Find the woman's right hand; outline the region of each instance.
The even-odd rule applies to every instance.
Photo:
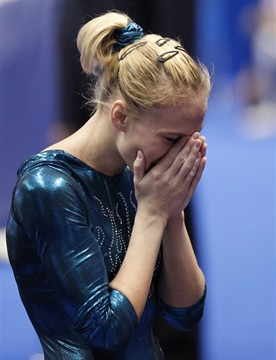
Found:
[[[206,151],[207,145],[205,142],[205,138],[198,133],[194,133],[188,140],[184,137],[179,139],[170,149],[150,170],[146,172],[145,165],[146,161],[144,155],[139,149],[133,165],[135,192],[138,204],[138,208],[149,214],[158,214],[158,216],[163,216],[166,222],[170,217],[178,215],[188,204],[194,192],[203,172],[206,161]]]

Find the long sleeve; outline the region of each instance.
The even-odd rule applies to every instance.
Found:
[[[203,295],[194,305],[187,307],[183,308],[179,308],[173,307],[167,304],[158,296],[158,304],[159,310],[162,316],[170,325],[179,330],[186,331],[190,330],[199,322],[203,315],[207,289],[206,285]]]
[[[137,321],[136,314],[131,304],[125,296],[119,292],[109,288],[109,275],[106,268],[104,256],[108,250],[97,241],[89,220],[81,188],[77,182],[65,172],[52,166],[47,166],[34,169],[21,177],[17,185],[14,195],[13,214],[29,236],[29,241],[34,242],[38,257],[41,261],[40,277],[43,283],[45,275],[49,282],[74,328],[94,349],[107,349],[113,351],[117,351],[124,347],[131,337]],[[47,323],[47,319],[43,320]]]

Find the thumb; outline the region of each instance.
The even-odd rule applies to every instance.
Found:
[[[145,159],[143,154],[142,151],[138,150],[137,153],[136,158],[133,164],[133,165],[134,180],[136,183],[141,181],[144,176],[145,172]]]

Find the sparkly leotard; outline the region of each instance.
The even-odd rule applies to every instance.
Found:
[[[131,234],[136,208],[136,203],[131,172],[127,168],[119,175],[112,177],[101,174],[70,154],[60,150],[51,150],[35,155],[24,162],[18,172],[18,180],[14,190],[10,214],[7,226],[7,242],[9,256],[23,303],[41,342],[46,360],[89,360],[96,359],[145,360],[164,359],[162,354],[152,335],[151,325],[157,310],[174,327],[185,330],[194,326],[202,316],[205,295],[193,306],[186,308],[174,308],[164,303],[155,289],[161,264],[161,255],[158,257],[150,293],[142,316],[139,323],[132,305],[125,295],[108,287],[109,283],[116,274],[123,260]]]

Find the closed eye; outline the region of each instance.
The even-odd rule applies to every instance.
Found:
[[[175,138],[174,136],[174,138],[170,137],[167,137],[165,138],[167,142],[173,143],[177,141],[180,137],[181,136]]]

